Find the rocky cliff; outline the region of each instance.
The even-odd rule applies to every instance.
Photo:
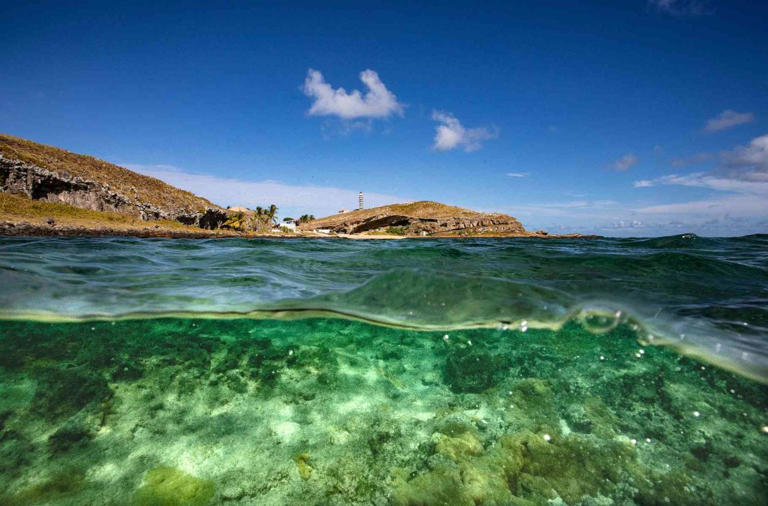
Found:
[[[507,234],[524,235],[528,234],[520,222],[513,217],[497,213],[482,213],[428,201],[422,201],[406,204],[397,204],[342,213],[313,221],[301,227],[307,230],[327,229],[334,233],[353,234],[376,231],[385,231],[391,227],[397,227],[408,235],[429,236],[472,234]]]
[[[27,196],[31,199],[62,203],[89,210],[117,212],[137,217],[143,220],[171,220],[208,229],[218,228],[227,218],[226,211],[206,200],[157,180],[91,157],[76,154],[8,136],[0,135],[0,191]]]

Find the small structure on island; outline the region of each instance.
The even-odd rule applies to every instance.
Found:
[[[363,208],[364,210],[364,197],[363,192],[359,192],[359,205],[358,209],[362,210]]]

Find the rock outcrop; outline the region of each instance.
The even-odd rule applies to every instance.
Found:
[[[7,158],[0,153],[0,191],[24,195],[32,199],[67,204],[75,207],[99,211],[119,212],[137,217],[143,220],[170,220],[207,229],[218,228],[227,218],[226,211],[213,205],[194,209],[188,207],[168,205],[164,206],[141,200],[135,187],[132,196],[116,191],[108,184],[73,175],[65,171],[54,171],[24,161]]]
[[[385,231],[393,227],[403,231],[406,235],[429,236],[441,235],[482,234],[512,234],[523,235],[527,234],[522,224],[513,217],[497,213],[482,213],[428,201],[405,204],[398,204],[343,213],[313,221],[302,227],[308,230],[326,229],[334,233],[345,234],[356,234],[375,231]]]

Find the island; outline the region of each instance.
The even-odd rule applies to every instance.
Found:
[[[388,239],[428,237],[506,237],[589,238],[598,237],[577,234],[551,235],[543,231],[530,232],[514,217],[498,213],[483,213],[430,201],[403,203],[345,212],[317,219],[309,214],[288,223],[279,223],[276,218],[277,207],[273,204],[251,209],[240,207],[224,208],[190,192],[177,188],[162,181],[96,158],[0,133],[0,235],[73,236],[123,235],[145,237],[209,238],[214,237],[328,237],[362,239]]]

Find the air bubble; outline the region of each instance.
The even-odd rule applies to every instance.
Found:
[[[621,322],[621,311],[612,311],[601,308],[585,309],[579,315],[579,319],[586,330],[593,333],[604,333],[614,329]]]

